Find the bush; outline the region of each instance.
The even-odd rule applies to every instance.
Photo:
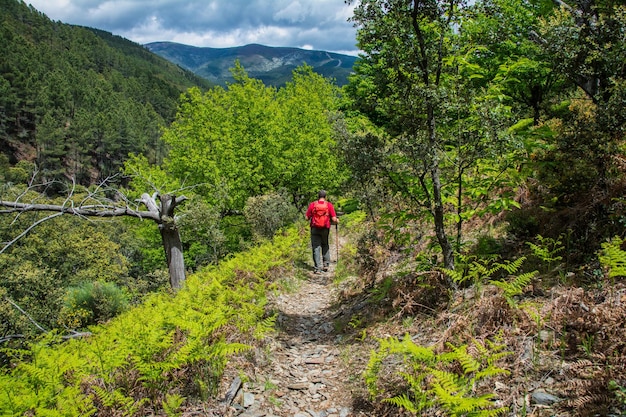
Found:
[[[249,342],[260,340],[275,327],[275,316],[267,317],[266,293],[271,287],[271,280],[278,279],[294,266],[296,257],[304,253],[306,244],[298,230],[292,229],[248,252],[235,255],[216,266],[207,267],[189,276],[183,288],[174,295],[164,292],[149,295],[144,302],[102,325],[91,328],[92,336],[63,342],[56,332],[49,332],[38,342],[31,344],[29,351],[19,350],[10,351],[12,368],[0,373],[0,415],[5,416],[115,416],[165,415],[180,405],[180,398],[184,397],[189,404],[215,399],[225,366],[230,357],[250,349]]]
[[[116,316],[126,310],[129,305],[127,294],[121,289],[113,283],[92,282],[88,282],[73,288],[68,289],[64,306],[61,312],[61,321],[70,328],[77,328],[105,322]]]
[[[215,264],[228,253],[227,242],[227,238],[224,228],[221,224],[221,215],[219,207],[210,205],[205,202],[198,199],[193,199],[186,204],[186,208],[183,214],[178,217],[178,224],[185,249],[185,259],[187,267],[195,270],[205,265]],[[163,249],[159,246],[157,251],[161,260],[163,255]]]
[[[248,198],[244,211],[245,218],[250,227],[255,238],[271,238],[280,229],[288,225],[296,220],[298,213],[296,208],[289,202],[287,197],[278,193],[272,193]]]

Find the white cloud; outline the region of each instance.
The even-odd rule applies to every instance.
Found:
[[[250,43],[258,43],[270,46],[306,47],[310,49],[356,53],[354,28],[347,20],[352,14],[353,6],[347,6],[343,0],[238,0],[188,0],[184,2],[177,0],[26,0],[53,20],[106,30],[141,44],[157,41],[172,41],[196,46],[225,47],[239,46]]]
[[[304,22],[309,12],[310,8],[310,4],[308,8],[303,6],[299,1],[294,1],[296,2],[291,3],[286,7],[276,12],[274,16],[274,20],[278,22],[282,21],[286,21],[290,23],[300,23]]]

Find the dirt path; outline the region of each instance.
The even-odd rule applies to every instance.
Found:
[[[295,291],[275,296],[271,303],[278,313],[277,324],[279,331],[255,369],[254,381],[245,382],[237,400],[233,402],[232,415],[247,417],[344,417],[366,415],[354,410],[351,389],[353,383],[346,364],[351,351],[350,346],[340,343],[341,337],[334,330],[334,318],[337,312],[333,306],[337,296],[337,289],[333,282],[335,265],[333,261],[328,272],[317,275],[310,273]],[[331,244],[331,252],[336,248]]]

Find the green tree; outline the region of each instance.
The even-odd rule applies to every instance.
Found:
[[[51,21],[43,14],[19,0],[0,0],[0,133],[2,137],[2,152],[8,155],[11,161],[27,156],[31,161],[36,157],[40,170],[48,180],[61,180],[70,176],[81,185],[94,184],[117,173],[130,152],[147,155],[152,163],[162,162],[164,147],[160,140],[161,126],[173,120],[180,94],[192,85],[207,89],[209,83],[154,55],[141,46],[106,32]],[[60,190],[50,189],[50,195]]]
[[[581,158],[588,161],[587,167],[598,174],[593,176],[605,186],[610,175],[612,155],[616,152],[623,135],[623,130],[626,119],[623,110],[625,102],[626,56],[626,10],[624,5],[618,2],[595,0],[562,2],[560,7],[548,18],[544,19],[539,29],[540,42],[557,71],[580,89],[591,103],[587,104],[583,101],[571,104],[575,111],[570,114],[573,119],[566,125],[560,141],[557,145],[557,151],[561,154],[567,153],[572,149],[571,162]],[[576,126],[573,132],[566,126]]]
[[[491,94],[502,95],[505,102],[511,106],[514,113],[520,117],[531,117],[535,125],[539,123],[549,104],[564,89],[565,79],[555,71],[546,51],[535,41],[540,20],[553,9],[553,2],[549,0],[516,1],[498,0],[484,0],[475,3],[468,8],[461,32],[461,44],[467,45],[466,51],[470,53],[464,56],[469,68],[475,68],[476,72],[467,74],[474,85],[490,89]]]
[[[274,116],[277,112],[274,97],[275,89],[265,87],[260,81],[249,78],[238,65],[233,72],[236,82],[225,89],[216,87],[203,94],[197,89],[192,89],[183,97],[176,120],[164,133],[163,138],[170,148],[166,166],[167,171],[190,184],[206,184],[209,203],[218,204],[220,199],[226,199],[226,209],[242,209],[247,196],[261,193],[271,185],[267,173],[272,171],[273,162],[270,156],[275,154],[276,145]],[[222,193],[217,193],[216,189],[223,189]]]
[[[339,91],[335,85],[313,71],[312,67],[304,65],[293,72],[293,80],[278,91],[280,133],[274,177],[278,186],[273,191],[280,191],[279,187],[290,192],[298,208],[304,207],[319,189],[336,190],[346,179],[345,167],[340,166],[337,151],[337,146],[334,128],[334,120],[338,117]]]
[[[107,224],[83,221],[77,218],[61,217],[42,223],[25,236],[0,254],[0,285],[6,292],[6,297],[1,300],[4,305],[10,300],[22,308],[38,323],[48,329],[59,327],[57,322],[67,288],[97,281],[121,285],[126,285],[128,280],[128,261],[121,253],[120,246],[108,237]],[[12,318],[0,330],[0,334],[31,334],[38,331],[30,320],[15,307],[6,305],[5,310],[12,312]],[[41,213],[23,213],[20,217],[10,222],[7,216],[0,217],[2,224],[0,234],[5,242],[15,237],[15,230],[25,229],[34,222],[42,218]]]
[[[449,269],[454,268],[454,249],[446,227],[446,179],[442,169],[446,159],[446,148],[455,143],[454,136],[458,131],[450,129],[445,124],[446,119],[459,114],[451,97],[458,96],[459,83],[455,82],[458,72],[457,58],[459,53],[458,29],[462,22],[460,14],[464,5],[462,1],[395,1],[363,0],[356,5],[353,18],[358,27],[357,39],[359,48],[364,51],[363,62],[357,69],[358,77],[353,78],[350,91],[362,110],[368,112],[375,123],[384,127],[388,138],[378,143],[386,148],[382,169],[392,186],[419,207],[424,208],[431,216],[437,240],[443,255],[444,266]]]
[[[197,89],[190,90],[182,100],[177,119],[165,132],[163,138],[170,148],[165,170],[185,183],[203,184],[208,203],[222,205],[225,212],[241,212],[248,198],[284,189],[293,197],[295,204],[303,205],[304,198],[323,186],[332,190],[341,180],[333,135],[331,114],[337,109],[337,90],[329,81],[314,73],[310,67],[302,67],[294,72],[294,81],[279,91],[263,85],[261,81],[250,78],[238,63],[232,71],[236,82],[226,88],[216,87],[203,94]]]

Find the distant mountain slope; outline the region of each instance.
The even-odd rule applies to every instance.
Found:
[[[205,79],[147,50],[141,45],[104,31],[51,21],[46,15],[18,0],[0,0],[0,129],[0,166],[25,161],[35,163],[46,180],[72,177],[84,186],[118,173],[129,153],[145,154],[151,162],[160,162],[165,152],[160,137],[161,127],[174,119],[180,94],[191,87],[209,88],[211,84]],[[0,182],[4,181],[0,171]]]
[[[281,86],[291,79],[292,71],[305,63],[313,68],[318,74],[335,79],[338,85],[346,84],[357,57],[327,52],[284,47],[271,47],[255,44],[238,47],[224,48],[197,47],[170,42],[156,42],[145,45],[147,49],[216,84],[223,85],[228,81],[232,81],[230,70],[236,60],[240,61],[249,76],[262,80],[266,85]]]

